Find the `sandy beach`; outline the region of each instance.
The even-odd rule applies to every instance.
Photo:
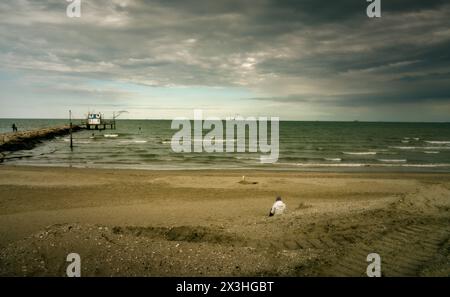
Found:
[[[154,171],[7,166],[0,166],[0,276],[64,276],[67,266],[66,255],[73,252],[81,254],[82,276],[364,276],[368,264],[365,259],[370,252],[378,253],[382,259],[383,276],[450,276],[450,270],[450,174],[386,173],[307,173],[283,171],[227,170],[195,171]],[[282,196],[288,207],[288,213],[277,217],[268,217],[269,210],[277,194]],[[245,183],[240,182],[246,176]]]

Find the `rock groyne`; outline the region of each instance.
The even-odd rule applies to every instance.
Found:
[[[67,126],[48,128],[44,128],[35,130],[23,131],[12,133],[4,133],[0,134],[0,163],[2,158],[2,152],[22,150],[31,149],[44,140],[51,139],[57,136],[65,135],[70,133],[70,127],[68,124]],[[71,128],[73,132],[83,129],[79,126],[75,125]]]

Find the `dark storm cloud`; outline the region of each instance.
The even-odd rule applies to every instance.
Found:
[[[86,79],[106,80],[161,87],[182,86],[244,87],[262,95],[260,101],[269,102],[324,104],[339,106],[355,106],[411,103],[449,102],[450,77],[450,3],[439,0],[382,0],[382,19],[369,19],[366,15],[367,2],[363,0],[320,1],[316,0],[152,0],[82,0],[82,18],[70,19],[65,16],[66,1],[60,0],[11,1],[0,3],[0,61],[4,68],[24,73],[24,78],[32,77],[34,85],[45,84],[49,92],[52,84],[59,95],[65,85],[60,81],[67,78],[76,83],[78,78],[83,84]],[[127,99],[131,94],[110,89],[100,94],[84,85],[81,92]]]
[[[444,86],[438,89],[424,89],[416,87],[410,88],[410,89],[386,91],[375,93],[345,94],[340,94],[323,96],[310,94],[296,95],[291,95],[283,97],[271,97],[247,98],[251,100],[262,101],[274,101],[286,103],[305,103],[345,107],[362,107],[360,106],[370,107],[382,105],[401,104],[433,103],[440,102],[450,102],[449,93],[450,95],[450,86]]]
[[[266,24],[282,22],[298,22],[300,23],[309,21],[314,23],[327,22],[325,23],[346,20],[355,17],[362,17],[368,3],[363,0],[351,0],[329,1],[307,0],[231,0],[220,1],[200,0],[160,0],[154,1],[150,0],[148,1],[142,1],[149,7],[157,3],[158,5],[181,11],[194,15],[217,15],[235,13],[243,14],[252,17],[257,21],[262,21],[262,24]],[[426,1],[416,0],[390,0],[388,1],[382,1],[382,8],[384,13],[406,12],[419,11],[427,9],[435,9],[447,3],[445,0],[430,0]]]

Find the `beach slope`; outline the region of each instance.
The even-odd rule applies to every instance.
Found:
[[[370,252],[381,255],[383,276],[450,276],[449,240],[450,230],[450,174],[376,173],[307,173],[245,170],[239,171],[152,171],[0,166],[0,276],[65,276],[67,264],[66,255],[74,252],[81,255],[82,276],[365,276],[367,265],[366,257]],[[289,210],[285,215],[268,218],[268,212],[277,194],[282,196]],[[243,174],[246,182],[241,182]]]

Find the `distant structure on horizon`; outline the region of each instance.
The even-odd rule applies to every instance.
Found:
[[[89,112],[85,121],[83,124],[88,130],[105,130],[108,128],[116,130],[116,123],[115,119],[116,117],[114,115],[112,120],[106,120],[101,113],[93,113]]]

